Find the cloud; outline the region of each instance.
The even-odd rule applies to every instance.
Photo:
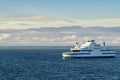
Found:
[[[65,19],[55,19],[50,17],[44,16],[11,16],[7,17],[6,21],[1,22],[0,25],[1,28],[0,29],[12,28],[15,29],[25,29],[32,28],[47,27],[56,27],[69,26],[74,25],[74,21]]]
[[[0,34],[0,41],[6,41],[10,36],[10,34]]]
[[[80,43],[80,44],[85,42],[86,41],[91,39],[95,39],[98,43],[102,43],[104,41],[108,43],[106,44],[113,45],[120,45],[120,20],[119,18],[107,19],[98,19],[84,20],[60,19],[55,19],[50,17],[44,16],[8,16],[5,21],[1,21],[0,24],[0,44],[9,45],[47,45],[72,45],[75,41],[79,41]],[[97,27],[94,27],[95,26]],[[118,27],[115,27],[116,26]]]
[[[107,27],[120,26],[120,22],[119,24],[120,20],[120,18],[111,18],[109,19],[98,19],[84,20],[75,20],[75,22],[80,24],[82,26],[88,26],[86,27],[93,26],[102,26]]]
[[[65,34],[74,34],[76,32],[67,31],[63,31],[60,33]]]
[[[120,45],[120,37],[116,38],[115,37],[112,41],[113,44],[117,44]]]
[[[34,22],[45,21],[55,21],[55,19],[47,16],[34,16],[30,15],[32,16],[28,15],[30,16],[25,15],[21,15],[19,16],[11,16],[7,17],[8,20],[17,21],[30,21]]]
[[[97,19],[81,20],[65,19],[56,19],[51,17],[45,16],[29,16],[23,15],[25,16],[10,16],[6,18],[2,21],[0,23],[0,29],[23,29],[36,28],[51,27],[57,27],[57,28],[65,26],[81,26],[85,27],[98,26],[111,27],[116,26],[120,27],[120,18],[116,18],[102,19]]]
[[[62,39],[66,41],[73,40],[74,40],[78,37],[75,35],[72,35],[68,36],[64,36]]]

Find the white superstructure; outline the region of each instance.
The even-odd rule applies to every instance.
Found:
[[[94,42],[96,41],[92,40],[90,41],[89,41],[84,44],[80,46],[79,47],[78,42],[76,42],[76,46],[73,48],[71,48],[71,52],[65,52],[61,55],[64,57],[82,57],[80,58],[85,57],[83,58],[88,57],[115,57],[116,54],[115,53],[117,52],[107,49],[105,45],[105,41],[103,44],[103,46],[102,46],[99,44],[98,44]]]

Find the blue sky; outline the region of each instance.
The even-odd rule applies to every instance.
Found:
[[[0,9],[1,11],[0,15],[1,17],[6,16],[23,15],[27,15],[48,16],[56,18],[69,19],[90,19],[107,18],[120,18],[120,0],[1,0],[0,5]]]

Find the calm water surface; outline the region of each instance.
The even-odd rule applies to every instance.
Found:
[[[113,50],[117,51],[117,57],[115,58],[93,58],[87,59],[81,58],[83,59],[76,58],[66,59],[62,59],[61,53],[65,51],[68,51],[68,49],[1,49],[0,52],[0,80],[120,80],[120,47],[119,49],[115,49]]]

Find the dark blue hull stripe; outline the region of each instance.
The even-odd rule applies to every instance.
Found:
[[[84,56],[80,57],[72,57],[71,55],[71,58],[114,58],[116,56],[91,56],[87,57],[89,56],[83,57]]]

